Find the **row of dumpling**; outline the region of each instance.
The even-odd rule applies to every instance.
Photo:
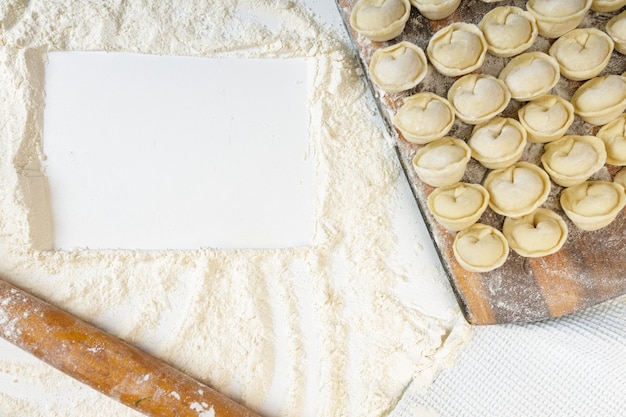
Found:
[[[544,256],[557,252],[567,240],[568,232],[567,224],[557,213],[546,208],[536,207],[530,213],[517,217],[506,217],[501,231],[492,226],[474,222],[456,234],[453,245],[454,256],[462,267],[472,272],[487,272],[502,266],[506,260],[510,249],[525,257],[537,257]],[[615,178],[615,182],[601,181],[587,181],[575,186],[565,188],[561,194],[560,203],[567,215],[579,227],[589,230],[594,230],[607,225],[626,204],[626,169],[622,169]],[[431,193],[428,203],[432,210],[440,210],[455,215],[452,209],[463,207],[462,211],[468,213],[471,209],[490,202],[497,197],[485,192],[481,185],[459,183],[444,189],[437,189]],[[523,197],[523,204],[528,201],[522,193],[539,191],[541,183],[532,178],[546,179],[540,168],[533,164],[519,162],[505,171],[506,175],[497,179],[499,188],[513,187],[514,189],[500,196]],[[519,182],[527,185],[519,187]]]
[[[559,96],[545,95],[528,103],[518,110],[519,120],[490,115],[487,120],[476,125],[467,141],[445,135],[454,121],[455,108],[449,101],[432,93],[424,92],[412,96],[396,115],[395,125],[411,129],[402,133],[411,140],[425,144],[413,158],[414,169],[422,181],[436,188],[428,197],[428,207],[436,220],[450,231],[458,231],[453,249],[460,264],[471,271],[487,271],[502,265],[510,247],[522,256],[533,257],[549,255],[559,250],[567,238],[567,226],[558,214],[542,207],[551,191],[551,181],[565,188],[560,197],[561,207],[573,223],[582,230],[596,230],[609,225],[626,205],[626,167],[611,182],[588,180],[607,163],[619,166],[626,166],[626,114],[621,114],[600,128],[596,135],[564,135],[574,120],[574,106]],[[461,183],[471,156],[490,171],[482,185]],[[541,162],[543,169],[534,164],[520,160],[528,142],[545,143]],[[495,212],[506,218],[502,232],[477,222],[488,206]],[[468,104],[467,109],[480,109],[480,105],[499,95],[492,91],[481,100]],[[483,256],[473,252],[486,245],[480,239],[487,239],[490,248]],[[590,90],[601,95],[590,100],[594,102],[608,92]]]
[[[501,165],[519,158],[527,140],[536,143],[547,143],[560,139],[572,125],[576,114],[583,120],[592,125],[606,125],[597,134],[605,141],[610,160],[626,161],[626,144],[609,137],[609,133],[625,123],[620,120],[626,107],[626,76],[612,74],[596,77],[586,82],[577,89],[569,102],[558,95],[548,94],[554,83],[540,83],[546,79],[537,68],[522,76],[526,69],[520,66],[511,77],[504,77],[505,81],[486,74],[471,74],[461,77],[453,83],[447,94],[447,99],[430,92],[421,92],[406,98],[394,116],[393,123],[407,141],[417,144],[426,144],[447,135],[457,118],[463,122],[475,126],[473,136],[478,136],[482,130],[476,127],[491,120],[506,108],[513,94],[525,93],[525,100],[518,95],[518,100],[528,102],[518,110],[519,121],[512,125],[525,133],[516,144],[510,143],[511,148],[505,157],[501,149],[483,144],[477,139],[474,151],[476,159],[488,168],[493,168],[495,164]],[[531,79],[539,81],[531,87]],[[611,163],[624,166],[626,162]],[[528,79],[528,84],[520,81]]]
[[[600,74],[609,63],[614,47],[620,52],[626,52],[626,11],[614,17],[607,25],[607,33],[595,28],[580,28],[569,31],[554,42],[548,52],[532,52],[522,53],[534,43],[538,33],[537,24],[532,14],[513,6],[499,6],[487,13],[478,25],[461,22],[455,22],[437,31],[429,41],[426,52],[412,42],[404,41],[376,50],[372,57],[369,68],[372,81],[384,91],[395,93],[411,89],[420,83],[428,73],[428,60],[438,72],[446,76],[456,77],[471,73],[482,66],[488,51],[495,56],[508,57],[515,56],[500,73],[499,78],[506,82],[514,99],[527,100],[541,96],[558,82],[560,75],[575,81],[589,80]]]
[[[496,116],[504,107],[501,103],[507,95],[507,87],[489,75],[473,74],[458,79],[450,90],[448,100],[430,92],[420,92],[408,98],[395,114],[393,123],[407,141],[417,144],[428,144],[423,149],[429,149],[432,143],[448,134],[457,117],[467,123],[475,125],[468,141],[472,156],[488,169],[503,168],[517,161],[521,156],[528,142],[547,144],[544,159],[561,149],[565,141],[564,137],[574,120],[577,106],[557,95],[547,94],[528,102],[518,110],[518,120]],[[602,126],[588,146],[602,150],[601,167],[606,162],[613,165],[626,166],[626,116],[623,112],[626,107],[626,78],[612,75],[596,78],[583,85],[575,94],[576,103],[595,105],[599,102],[608,106],[594,112],[578,113],[583,119],[592,120]],[[555,169],[553,179],[558,185],[568,186],[567,176]],[[623,97],[616,105],[610,100],[613,93],[621,89]],[[612,111],[606,113],[607,107]]]
[[[357,32],[374,41],[387,41],[393,39],[402,33],[409,18],[412,4],[423,16],[431,20],[437,20],[445,18],[452,14],[460,4],[460,0],[359,0],[355,5],[350,17],[350,24]],[[568,32],[578,26],[590,9],[599,12],[607,12],[616,11],[626,4],[626,0],[529,0],[526,4],[527,13],[519,14],[522,19],[513,19],[511,23],[519,33],[514,35],[516,39],[528,31],[527,20],[531,20],[535,29],[543,36],[550,38],[556,38]],[[495,31],[492,37],[498,45],[503,45],[510,41],[498,35]],[[502,9],[490,16],[491,21],[498,19],[502,22]],[[491,1],[482,0],[487,3],[494,3],[500,0]],[[508,36],[513,32],[507,32]]]
[[[506,259],[510,247],[520,255],[530,257],[546,256],[559,250],[567,238],[568,231],[566,224],[557,213],[541,207],[546,201],[551,190],[551,181],[565,188],[559,197],[563,211],[578,228],[589,231],[607,227],[626,205],[626,168],[622,169],[613,181],[589,181],[590,177],[607,163],[626,166],[626,113],[599,129],[597,136],[564,135],[562,128],[559,138],[545,144],[541,162],[543,169],[534,164],[519,160],[526,146],[528,134],[521,122],[511,118],[495,117],[475,127],[468,141],[446,136],[428,143],[418,151],[413,159],[413,166],[422,181],[436,188],[429,195],[427,205],[436,220],[449,230],[460,232],[455,236],[454,252],[460,264],[469,270],[483,272],[499,267]],[[556,96],[545,96],[538,100],[540,107],[531,102],[519,111],[520,115],[530,112],[528,108],[543,120],[551,136],[554,130],[550,125],[554,120],[574,118],[570,104]],[[460,182],[465,173],[467,164],[472,156],[491,171],[481,185]],[[506,218],[501,232],[490,226],[476,223],[488,207]],[[562,110],[567,111],[565,117],[558,116]],[[545,117],[552,112],[556,117]]]
[[[453,244],[454,256],[462,267],[472,272],[487,272],[502,266],[506,260],[510,249],[525,257],[539,257],[557,252],[566,241],[568,234],[567,225],[557,213],[546,208],[538,207],[528,214],[520,217],[506,217],[501,231],[489,225],[474,222],[457,233]],[[579,227],[589,227],[591,231],[609,223],[615,218],[615,213],[626,205],[626,167],[616,175],[614,182],[602,181],[588,181],[576,186],[565,188],[561,195],[561,204],[568,216],[576,222]],[[452,207],[464,207],[467,212],[489,200],[490,196],[480,185],[458,183],[450,187],[455,191],[437,189],[431,194],[434,198],[429,198],[429,207],[436,205],[435,210],[446,210],[453,214]],[[539,168],[532,164],[525,166],[513,166],[508,173],[517,178],[521,178]],[[504,187],[511,185],[508,178],[500,184]]]
[[[622,169],[612,181],[590,181],[589,177],[603,166],[607,156],[603,140],[596,137],[570,135],[545,145],[546,150],[542,157],[543,169],[532,163],[517,160],[511,164],[502,162],[503,168],[493,168],[486,177],[482,185],[461,182],[467,164],[474,151],[466,142],[458,138],[446,137],[433,141],[419,150],[412,161],[418,175],[424,182],[436,187],[428,196],[427,205],[434,218],[447,229],[458,233],[455,238],[454,253],[461,265],[470,271],[485,272],[501,266],[508,256],[509,246],[520,255],[527,257],[547,256],[559,250],[565,242],[568,232],[567,225],[557,213],[542,207],[551,192],[551,179],[566,188],[561,192],[560,203],[564,212],[579,229],[590,231],[608,226],[626,205],[626,168]],[[497,117],[485,124],[477,126],[470,140],[494,144],[496,148],[517,148],[524,139],[524,128],[516,120]],[[505,218],[502,232],[492,227],[477,222],[488,207]],[[626,119],[626,114],[606,127],[622,127],[615,135],[624,147],[624,123]]]

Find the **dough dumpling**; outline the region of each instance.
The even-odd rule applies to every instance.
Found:
[[[501,71],[498,78],[504,81],[511,94],[512,98],[522,101],[527,101],[535,99],[549,92],[557,83],[560,77],[559,66],[557,61],[552,57],[542,52],[527,52],[513,58]]]
[[[428,19],[433,20],[438,20],[446,18],[456,11],[460,3],[460,0],[411,0],[411,4],[416,7],[421,14]]]
[[[477,222],[488,206],[489,196],[488,192],[480,184],[463,183],[459,182],[448,186],[437,188],[428,196],[427,203],[429,209],[437,221],[447,229],[453,231],[458,231],[466,228]]]
[[[373,41],[383,42],[393,39],[400,35],[403,31],[410,15],[411,5],[409,0],[359,0],[355,5],[350,16],[350,23],[353,29],[365,37]]]
[[[529,13],[520,8],[512,6],[499,6],[484,15],[478,26],[482,30],[488,45],[488,51],[495,56],[504,57],[509,57],[517,55],[530,47],[535,41],[538,35],[538,31],[535,18]]]
[[[456,236],[453,245],[453,250],[455,258],[462,267],[471,272],[487,272],[496,269],[504,264],[509,254],[509,248],[507,240],[501,232],[493,227],[482,223],[475,223],[475,224],[459,232]]]
[[[626,114],[623,114],[611,122],[605,125],[597,132],[596,136],[604,142],[607,154],[606,160],[609,164],[621,166],[626,166]]]
[[[394,124],[400,131],[405,139],[411,143],[420,144],[424,144],[443,137],[449,132],[453,125],[455,118],[454,110],[451,104],[444,98],[429,92],[421,92],[407,98],[394,117]]]
[[[539,32],[540,35],[549,38],[557,38],[577,27],[581,23],[591,6],[593,0],[528,0],[526,7],[529,12],[536,18]]]
[[[567,187],[579,184],[587,180],[592,175],[604,166],[606,159],[606,152],[604,144],[599,138],[592,136],[584,136],[572,135],[570,136],[565,136],[557,141],[546,144],[544,153],[541,158],[542,165],[556,184]]]
[[[483,64],[487,51],[487,43],[482,32],[476,25],[460,22],[455,22],[437,31],[430,39],[427,49],[427,54],[430,61],[437,71],[443,75],[455,77],[469,73],[479,68]]]
[[[467,164],[471,157],[471,151],[467,144],[462,140],[450,137],[444,137],[428,144],[418,151],[413,159],[413,165],[420,179],[425,183],[434,187],[439,187],[453,184],[460,181],[465,172]]]
[[[405,41],[383,48],[376,50],[373,55],[369,66],[370,74],[373,82],[384,91],[395,93],[411,89],[421,82],[427,74],[427,64],[426,57],[422,49],[416,45],[406,41]]]
[[[472,151],[472,157],[478,161],[487,168],[492,169],[504,168],[518,161],[523,153],[527,142],[527,136],[526,131],[518,121],[511,118],[495,117],[485,123],[474,127],[472,134],[468,142],[468,144]]]
[[[504,222],[503,227],[503,233],[509,243],[509,247],[520,255],[526,257],[540,257],[556,253],[563,245],[567,239],[568,233],[568,229],[564,220],[556,213],[548,209],[543,208],[539,208],[531,213],[516,219],[507,217]]]
[[[571,99],[575,113],[579,115],[584,121],[594,125],[603,125],[611,121],[625,111],[626,107],[626,79],[622,76],[610,74],[605,76],[596,77],[586,82],[576,90]]]
[[[512,166],[490,172],[486,177],[484,185],[490,195],[489,207],[495,212],[502,215],[512,217],[519,217],[530,213],[540,206],[546,201],[551,189],[550,180],[548,174],[536,165],[523,161],[519,161]]]
[[[607,34],[613,39],[615,49],[622,54],[626,54],[626,11],[624,11],[619,14],[613,17],[607,22],[606,29]]]
[[[589,181],[578,185],[564,189],[561,194],[560,201],[562,207],[566,214],[578,228],[588,231],[598,230],[610,224],[617,216],[626,204],[626,193],[623,187],[615,182],[603,181]]]
[[[550,142],[560,138],[564,135],[572,124],[575,118],[573,105],[568,101],[559,96],[553,95],[545,95],[537,99],[531,101],[518,110],[518,117],[520,122],[527,132],[527,138],[529,142],[540,143]]]
[[[550,55],[554,57],[558,62],[560,69],[560,73],[566,78],[577,81],[590,79],[600,74],[608,64],[613,51],[614,43],[612,39],[603,31],[593,28],[582,28],[572,30],[555,41],[549,50]]]
[[[626,4],[626,0],[592,0],[591,10],[598,12],[612,12],[618,10]]]
[[[504,82],[490,75],[484,74],[470,74],[457,79],[448,91],[448,99],[455,111],[456,116],[462,121],[468,124],[476,125],[487,121],[501,112],[506,108],[510,101],[511,95]]]

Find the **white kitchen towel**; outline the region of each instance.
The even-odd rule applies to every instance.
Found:
[[[622,297],[565,317],[535,323],[476,327],[473,340],[460,354],[454,366],[441,372],[426,392],[420,392],[416,384],[410,385],[389,417],[543,417],[594,417],[626,416],[626,298]]]

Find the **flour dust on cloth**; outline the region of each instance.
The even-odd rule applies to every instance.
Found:
[[[414,384],[409,387],[390,417],[443,417],[508,416],[559,417],[594,416],[611,417],[624,416],[626,406],[626,296],[575,314],[557,319],[527,324],[494,326],[476,328],[472,342],[460,355],[455,366],[441,372],[431,387],[424,393]]]

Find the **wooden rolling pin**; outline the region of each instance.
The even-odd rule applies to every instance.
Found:
[[[61,371],[137,411],[150,416],[209,417],[222,417],[233,416],[253,417],[258,415],[222,395],[213,389],[195,380],[157,359],[41,300],[5,282],[0,281],[0,336]]]

